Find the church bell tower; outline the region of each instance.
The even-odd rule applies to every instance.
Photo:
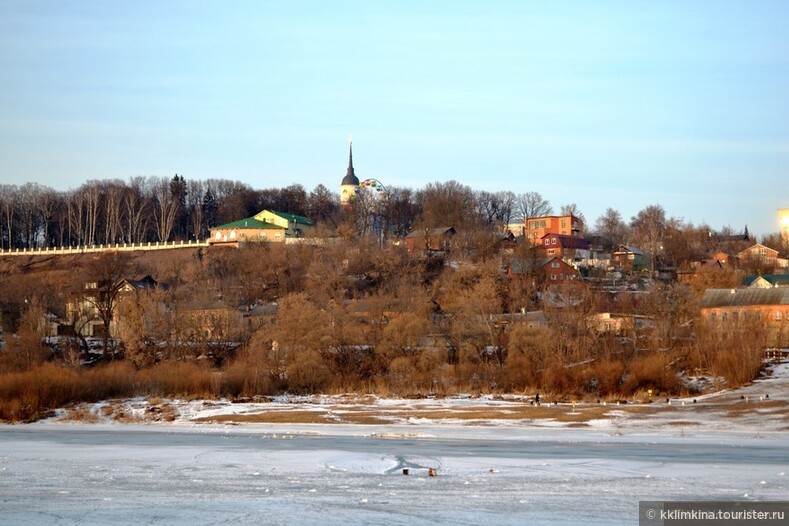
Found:
[[[359,186],[360,181],[355,174],[353,165],[352,146],[352,141],[350,139],[349,162],[346,174],[341,183],[340,188],[340,201],[341,205],[348,205],[355,199]]]

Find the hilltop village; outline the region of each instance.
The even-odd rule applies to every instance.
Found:
[[[98,396],[75,389],[63,398],[24,401],[26,371],[85,384],[81,376],[112,371],[120,394],[200,395],[246,397],[281,393],[356,392],[418,396],[488,392],[551,393],[557,397],[603,399],[699,392],[702,388],[747,383],[758,375],[765,354],[789,345],[789,229],[756,241],[746,229],[717,231],[667,216],[659,204],[647,206],[627,223],[612,207],[591,226],[575,204],[563,205],[558,213],[539,193],[477,192],[455,181],[431,183],[417,191],[357,177],[352,152],[337,195],[320,185],[310,193],[298,185],[259,191],[226,180],[186,181],[183,177],[92,182],[73,192],[60,193],[34,185],[0,187],[0,307],[2,326],[0,373],[5,376],[0,419],[31,419],[55,405]],[[137,378],[129,385],[118,377]]]

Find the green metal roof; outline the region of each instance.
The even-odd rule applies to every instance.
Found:
[[[752,284],[757,278],[761,277],[769,283],[775,286],[780,286],[782,285],[789,286],[789,275],[751,275],[745,279],[742,283],[743,286],[748,286]]]
[[[272,211],[270,212],[282,218],[294,223],[298,224],[302,224],[312,226],[313,224],[312,220],[304,216],[280,212]]]
[[[283,228],[276,225],[258,220],[253,217],[250,217],[229,223],[217,226],[212,228],[219,229],[237,228],[240,229],[270,229],[283,230]]]

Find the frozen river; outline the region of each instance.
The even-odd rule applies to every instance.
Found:
[[[364,426],[322,427],[307,431],[298,427],[241,427],[170,428],[159,426],[32,425],[0,427],[0,524],[278,524],[556,524],[637,524],[638,500],[782,500],[789,494],[785,473],[789,468],[786,439],[744,437],[694,438],[673,436],[622,437],[565,430],[539,435],[495,429],[465,430],[432,429],[421,437],[390,430],[375,434]],[[437,477],[428,477],[428,468],[436,469]]]

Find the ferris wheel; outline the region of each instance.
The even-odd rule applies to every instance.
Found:
[[[382,245],[383,244],[385,235],[385,222],[387,193],[386,188],[380,181],[374,178],[369,178],[360,182],[356,190],[360,224],[362,231],[371,230]]]
[[[355,193],[360,194],[363,192],[370,192],[370,195],[374,196],[380,199],[386,199],[386,189],[384,185],[378,180],[374,178],[369,178],[360,182],[358,187]]]

